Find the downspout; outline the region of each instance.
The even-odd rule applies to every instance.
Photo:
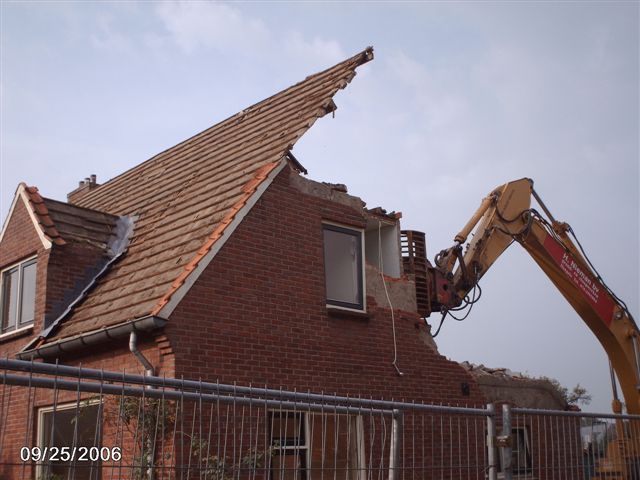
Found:
[[[149,361],[139,350],[137,346],[137,334],[135,331],[131,331],[129,341],[129,348],[131,352],[138,360],[142,364],[145,369],[145,374],[148,376],[153,376],[155,371],[154,367]]]
[[[154,376],[154,367],[138,348],[137,343],[137,334],[135,331],[131,331],[129,339],[129,349],[132,353],[144,367],[146,376]],[[152,439],[147,435],[146,444],[146,448],[147,452],[146,457],[148,467],[147,468],[147,478],[150,480],[154,479],[153,470],[153,452]],[[151,389],[152,385],[148,385],[145,387]]]

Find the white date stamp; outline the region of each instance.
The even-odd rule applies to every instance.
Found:
[[[59,447],[54,446],[46,447],[21,447],[20,452],[20,458],[22,462],[27,462],[31,461],[38,462],[54,462],[58,461],[65,462],[76,462],[119,461],[122,457],[122,452],[121,447],[89,447],[83,446],[65,447],[67,446]]]

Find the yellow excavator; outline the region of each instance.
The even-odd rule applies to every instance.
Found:
[[[426,284],[424,317],[440,311],[443,320],[450,313],[468,308],[478,299],[478,282],[502,253],[514,242],[519,243],[533,258],[576,311],[604,348],[610,360],[614,395],[612,407],[614,413],[622,413],[622,404],[617,397],[613,370],[617,376],[628,414],[640,414],[639,371],[640,362],[639,329],[625,303],[612,292],[592,265],[570,226],[566,223],[556,221],[534,189],[532,179],[524,178],[501,185],[483,199],[479,208],[454,239],[454,245],[438,254],[433,267],[428,263],[424,278]],[[635,460],[640,456],[639,438],[630,438],[622,423],[618,422],[617,441],[611,444],[601,468],[608,478],[635,478],[636,472],[629,472],[629,466],[637,467]],[[533,197],[547,218],[531,206]],[[474,235],[467,245],[463,246],[474,229]]]

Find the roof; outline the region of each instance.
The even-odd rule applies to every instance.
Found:
[[[116,216],[50,199],[41,196],[37,187],[20,183],[17,190],[0,238],[4,235],[4,231],[15,207],[16,202],[21,200],[24,204],[37,232],[46,248],[50,248],[52,244],[60,246],[73,242],[89,244],[105,251],[105,254],[110,255],[110,243],[114,238],[116,234],[115,230],[118,217]]]
[[[26,195],[28,207],[34,215],[34,217],[37,221],[37,226],[48,240],[58,245],[63,245],[66,243],[60,234],[55,225],[44,202],[44,199],[40,195],[37,187],[21,184],[22,189]]]
[[[518,372],[513,371],[507,368],[491,368],[481,364],[479,365],[464,361],[459,364],[466,370],[476,377],[488,377],[515,380],[522,380],[526,381],[537,380]]]
[[[368,49],[277,94],[252,106],[150,159],[92,190],[78,200],[79,206],[120,216],[133,216],[137,218],[127,252],[98,283],[71,315],[63,321],[48,341],[81,333],[150,315],[165,316],[209,260],[217,245],[225,241],[230,232],[275,175],[287,163],[286,156],[300,137],[321,117],[336,109],[332,97],[355,77],[355,69],[373,58],[373,48]],[[75,231],[62,206],[48,202],[49,214],[66,220],[65,228]]]
[[[558,388],[552,381],[552,379],[545,377],[532,377],[526,374],[513,371],[507,368],[491,368],[481,364],[479,365],[465,361],[459,363],[463,368],[474,377],[477,382],[482,386],[501,387],[507,386],[511,388],[520,389],[524,391],[528,389],[536,389],[546,391],[560,405],[564,408],[567,408],[567,403]],[[524,395],[519,398],[518,405],[522,407],[529,406],[533,408],[549,408],[531,404],[527,404],[527,402],[534,402],[535,398],[530,395]],[[503,399],[494,399],[491,401],[503,401]]]
[[[42,197],[42,203],[37,206],[37,210],[46,210],[46,218],[50,223],[48,230],[55,230],[62,240],[87,244],[104,250],[108,254],[110,243],[114,240],[118,216],[113,215]]]

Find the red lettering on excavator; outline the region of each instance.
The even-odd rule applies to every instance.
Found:
[[[597,279],[589,271],[585,271],[575,259],[572,254],[565,249],[554,237],[548,234],[544,242],[544,247],[559,268],[581,293],[597,314],[609,328],[613,318],[615,304],[608,293]]]

